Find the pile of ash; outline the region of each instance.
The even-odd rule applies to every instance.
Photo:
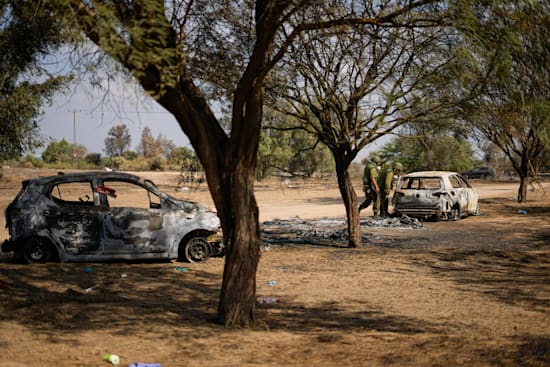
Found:
[[[261,223],[261,236],[263,243],[263,248],[266,249],[271,245],[294,244],[312,244],[336,246],[346,246],[348,239],[347,222],[345,218],[326,218],[305,220],[298,217],[287,219],[275,219]],[[416,219],[405,215],[401,217],[375,218],[362,219],[360,223],[361,227],[376,227],[417,229],[422,227],[422,222]],[[373,236],[368,231],[362,230],[362,241],[365,243]]]

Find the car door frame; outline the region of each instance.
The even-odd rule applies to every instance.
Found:
[[[112,207],[109,203],[108,194],[99,192],[103,206],[101,221],[101,242],[102,254],[106,256],[124,256],[147,257],[151,255],[165,256],[170,249],[163,226],[165,220],[162,205],[152,205],[151,193],[160,198],[160,196],[138,181],[122,177],[118,178],[99,179],[96,181],[94,191],[101,191],[97,188],[109,188],[109,182],[120,182],[140,187],[147,192],[149,203],[149,208],[129,207]]]
[[[49,197],[55,204],[55,210],[52,206],[46,215],[49,216],[47,220],[50,224],[50,235],[62,248],[65,253],[69,256],[90,255],[99,253],[101,245],[100,231],[101,221],[101,208],[99,204],[99,198],[93,193],[93,180],[89,178],[81,178],[81,179],[70,181],[57,181],[52,183],[49,189]],[[55,197],[52,193],[56,187],[75,183],[89,183],[93,200],[89,202],[82,202],[70,201]]]

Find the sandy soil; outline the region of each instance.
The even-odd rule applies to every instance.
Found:
[[[550,366],[550,182],[529,192],[527,205],[514,203],[517,183],[472,182],[481,195],[481,216],[467,218],[457,222],[429,222],[417,229],[363,226],[369,237],[362,248],[348,249],[341,240],[320,242],[303,238],[273,243],[263,251],[257,275],[257,296],[278,297],[279,303],[257,305],[258,327],[248,330],[230,330],[214,324],[224,259],[211,259],[204,264],[158,263],[116,263],[20,265],[3,256],[0,260],[0,366],[107,366],[101,359],[105,353],[119,354],[123,367],[135,362],[161,363],[163,367],[186,366]],[[323,181],[271,182],[257,184],[261,221],[299,217],[303,219],[344,217],[344,212],[335,183],[328,179]],[[175,191],[176,173],[146,173],[163,188],[178,197],[212,203],[204,186],[192,191]],[[4,209],[19,189],[21,178],[36,175],[36,171],[5,170],[0,185],[0,210]],[[6,237],[3,217],[0,221],[0,242]],[[281,238],[291,238],[292,226],[280,232]],[[372,213],[367,210],[362,213],[364,220]],[[528,215],[518,214],[519,209],[527,209]],[[182,265],[189,271],[177,271]]]

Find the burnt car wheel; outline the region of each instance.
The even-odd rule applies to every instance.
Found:
[[[44,238],[38,237],[33,237],[26,240],[23,245],[23,256],[25,260],[29,263],[43,263],[51,260],[54,252],[52,244],[48,240]]]
[[[474,216],[478,216],[481,215],[480,211],[479,202],[476,206],[476,208],[473,214]]]
[[[183,252],[181,258],[187,262],[203,262],[207,260],[210,256],[211,250],[210,245],[206,239],[202,237],[194,237],[188,240],[183,247]]]
[[[456,206],[451,209],[450,218],[453,221],[457,221],[461,219],[460,208]]]

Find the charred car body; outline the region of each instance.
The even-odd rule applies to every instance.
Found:
[[[468,215],[479,215],[478,195],[468,182],[462,176],[455,172],[437,171],[423,171],[408,174],[400,177],[394,196],[394,214],[399,215],[405,214],[412,217],[438,220],[442,219],[447,220],[457,220]]]
[[[219,219],[215,213],[196,203],[176,199],[159,190],[153,182],[133,175],[119,172],[74,173],[24,180],[20,191],[5,210],[6,222],[10,237],[1,245],[4,252],[14,252],[16,256],[28,262],[45,262],[50,260],[69,261],[83,261],[157,259],[176,259],[191,262],[205,261],[209,256],[222,256],[224,252]]]

